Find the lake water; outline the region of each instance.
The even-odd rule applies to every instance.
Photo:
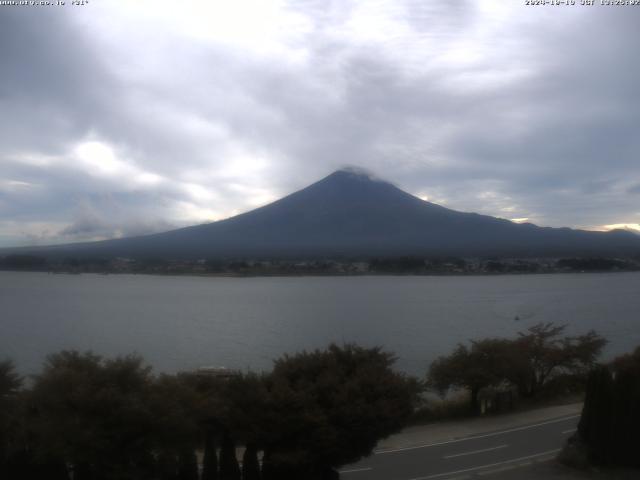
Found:
[[[64,275],[0,272],[0,358],[11,357],[22,373],[37,372],[46,354],[65,349],[91,350],[104,355],[139,353],[158,371],[174,372],[206,365],[258,370],[270,368],[273,359],[284,353],[325,346],[331,342],[356,342],[365,346],[380,345],[398,355],[398,369],[422,376],[433,358],[450,351],[459,342],[490,336],[510,336],[542,320],[568,324],[567,332],[572,334],[594,329],[610,340],[605,353],[606,357],[631,350],[640,343],[640,273],[477,276],[406,276],[234,278],[128,275]]]

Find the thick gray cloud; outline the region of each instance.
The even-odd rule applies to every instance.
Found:
[[[279,2],[120,2],[82,7],[0,7],[0,40],[5,47],[0,54],[0,108],[3,113],[0,134],[0,245],[73,241],[145,233],[223,218],[271,201],[347,164],[365,167],[417,195],[452,208],[532,221],[543,225],[597,228],[640,224],[637,196],[639,179],[640,65],[636,59],[640,7],[527,7],[518,2],[468,1],[455,3],[414,1],[322,2],[311,0],[286,4]]]

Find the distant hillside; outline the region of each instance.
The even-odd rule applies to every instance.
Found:
[[[215,258],[304,258],[394,256],[530,256],[631,255],[640,253],[640,236],[624,231],[594,232],[561,228],[544,228],[529,224],[519,224],[489,216],[455,211],[417,198],[386,182],[354,170],[340,170],[305,188],[268,205],[222,221],[189,227],[158,234],[96,242],[45,247],[4,250],[0,253],[18,252],[53,257],[112,257],[180,259]]]

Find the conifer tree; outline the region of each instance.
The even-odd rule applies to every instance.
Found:
[[[260,468],[257,453],[257,447],[253,444],[247,444],[243,457],[242,474],[242,480],[260,480]]]
[[[236,453],[235,443],[228,432],[225,432],[222,439],[220,458],[220,472],[219,476],[220,480],[241,480],[241,471],[237,460]]]
[[[206,432],[205,437],[204,452],[203,461],[202,480],[218,480],[218,461],[216,447],[215,434],[210,430]]]
[[[179,480],[198,480],[198,473],[197,458],[195,452],[192,450],[188,449],[181,452],[179,456],[179,465],[178,476]]]

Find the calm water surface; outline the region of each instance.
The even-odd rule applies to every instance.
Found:
[[[268,370],[273,359],[284,353],[324,346],[330,342],[355,342],[367,346],[381,345],[397,354],[399,369],[421,376],[435,356],[447,353],[459,342],[489,336],[510,336],[540,321],[567,323],[569,334],[595,329],[611,341],[605,353],[607,357],[630,350],[640,344],[640,273],[416,277],[327,277],[229,278],[116,275],[64,275],[0,272],[0,358],[11,357],[23,373],[37,372],[46,354],[64,349],[92,350],[105,356],[138,352],[157,370],[171,372],[207,365]]]

